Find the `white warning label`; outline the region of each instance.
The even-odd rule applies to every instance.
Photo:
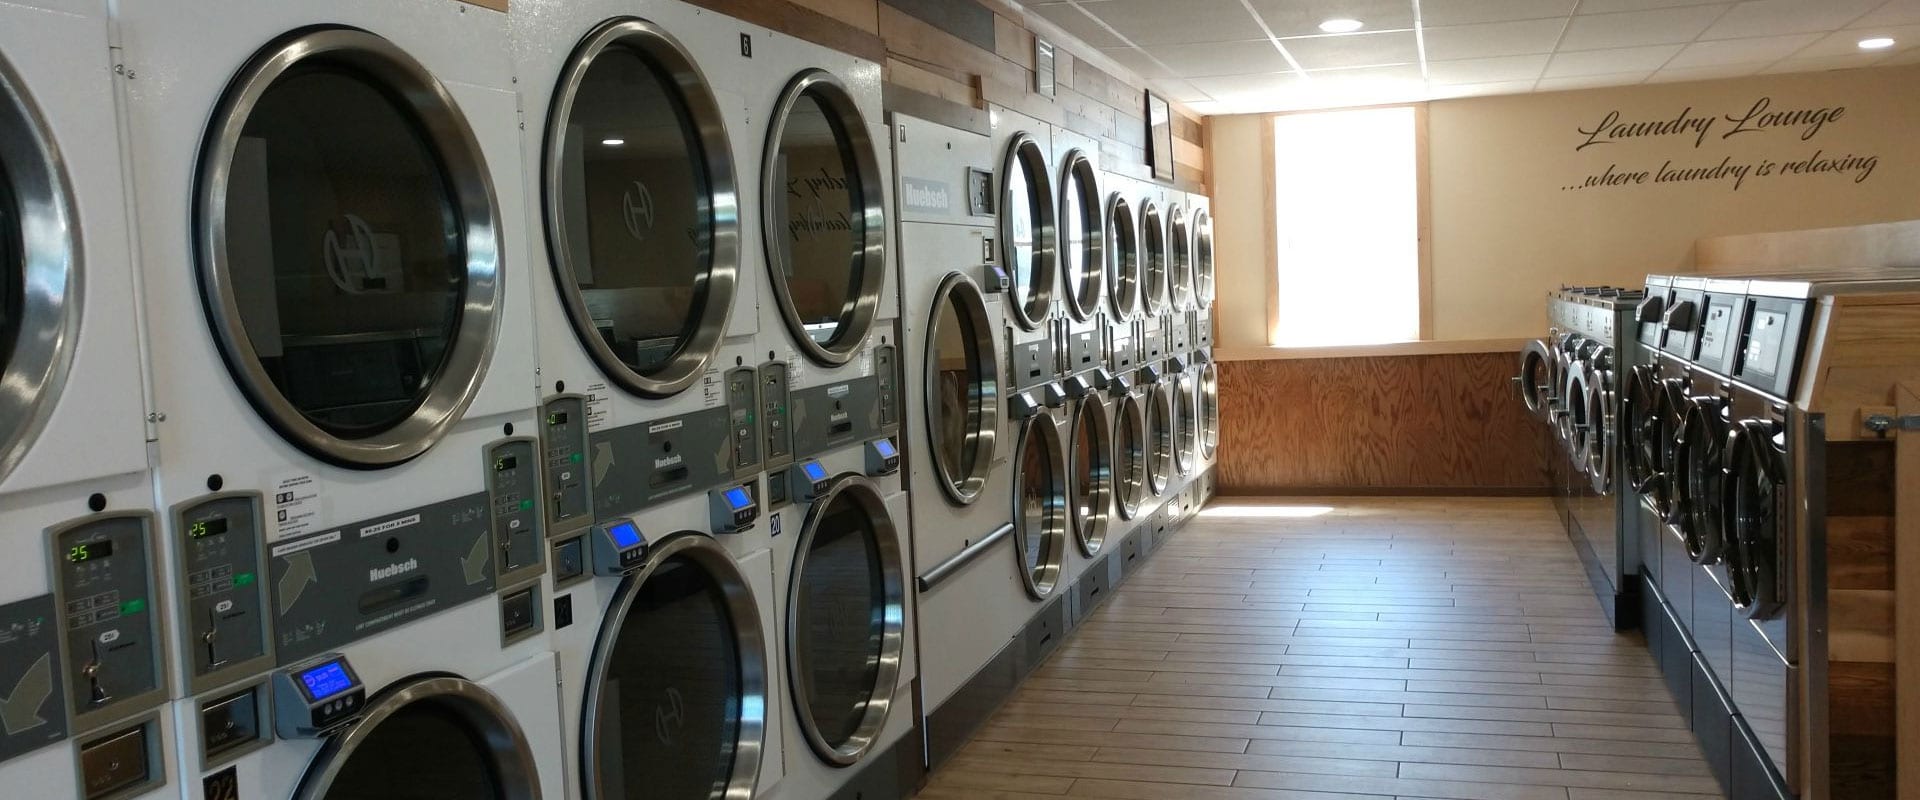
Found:
[[[273,524],[271,542],[314,532],[322,526],[326,516],[326,503],[320,482],[311,474],[295,474],[272,481],[271,499]]]

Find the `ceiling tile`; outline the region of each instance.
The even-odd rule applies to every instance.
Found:
[[[1671,67],[1660,70],[1647,79],[1647,83],[1668,83],[1705,80],[1714,80],[1753,75],[1766,65],[1762,63],[1733,64],[1698,67]]]
[[[1920,0],[1892,0],[1887,4],[1857,20],[1851,27],[1869,27],[1883,25],[1897,25],[1920,24]]]
[[[1219,100],[1230,102],[1238,96],[1286,91],[1303,83],[1304,79],[1292,72],[1245,75],[1199,78],[1189,81],[1195,88]]]
[[[1575,0],[1421,0],[1422,22],[1424,26],[1440,26],[1571,16],[1576,4]]]
[[[1165,79],[1154,82],[1154,88],[1165,96],[1182,103],[1192,103],[1212,100],[1211,96],[1192,84],[1191,82],[1177,79]]]
[[[1598,14],[1647,10],[1702,5],[1724,4],[1726,0],[1583,0],[1578,8],[1581,14]]]
[[[1550,57],[1543,55],[1512,56],[1493,58],[1446,61],[1433,61],[1428,63],[1428,78],[1435,83],[1459,85],[1522,81],[1530,82],[1540,77]]]
[[[1793,54],[1794,59],[1823,56],[1841,57],[1878,55],[1882,56],[1920,46],[1920,24],[1901,26],[1886,26],[1837,32],[1824,37],[1800,52]],[[1875,51],[1863,51],[1857,46],[1860,40],[1879,36],[1894,38],[1896,43],[1892,49]]]
[[[1099,0],[1080,3],[1081,9],[1092,13],[1135,44],[1171,44],[1245,40],[1251,31],[1258,31],[1253,17],[1238,0],[1182,0],[1175,2],[1160,0]]]
[[[1063,3],[1033,6],[1033,10],[1088,45],[1099,48],[1122,47],[1126,44],[1094,19],[1074,6]]]
[[[1648,73],[1663,66],[1667,61],[1682,50],[1683,45],[1659,45],[1641,47],[1558,53],[1554,55],[1545,72],[1547,78],[1562,78],[1637,72]]]
[[[1808,57],[1797,57],[1781,60],[1761,71],[1764,74],[1773,74],[1822,71],[1857,68],[1864,67],[1887,61],[1890,56],[1884,52],[1857,52],[1849,55]]]
[[[1539,81],[1535,91],[1556,91],[1634,85],[1642,82],[1652,74],[1646,70],[1639,72],[1616,73],[1553,78],[1546,78]]]
[[[1161,61],[1177,75],[1187,78],[1287,71],[1292,68],[1270,39],[1261,39],[1256,41],[1216,43],[1196,45],[1157,45],[1146,48],[1151,55]]]
[[[1551,53],[1565,24],[1563,19],[1540,20],[1427,28],[1423,34],[1427,57],[1431,60],[1448,60]]]
[[[1144,78],[1155,79],[1175,77],[1171,71],[1139,49],[1128,47],[1120,48],[1102,48],[1099,52]]]
[[[1648,11],[1589,15],[1583,14],[1572,19],[1560,43],[1560,50],[1588,50],[1691,42],[1723,13],[1730,5],[1705,5]]]
[[[1818,33],[1807,33],[1780,36],[1696,42],[1688,46],[1667,65],[1672,68],[1684,68],[1774,61],[1794,55],[1798,51],[1823,38]]]
[[[1356,67],[1419,62],[1419,49],[1415,35],[1411,32],[1389,32],[1382,33],[1285,39],[1281,43],[1300,65],[1306,70]]]
[[[1723,39],[1760,37],[1836,30],[1881,5],[1884,0],[1747,0],[1729,11],[1703,34],[1703,39]]]
[[[1885,61],[1880,63],[1883,65],[1900,65],[1920,63],[1920,48],[1914,48],[1896,54],[1890,57]]]
[[[1516,81],[1444,85],[1432,87],[1430,94],[1435,99],[1443,99],[1502,95],[1523,94],[1532,91],[1535,81],[1531,80]]]
[[[1275,36],[1282,37],[1320,34],[1318,25],[1327,19],[1348,18],[1360,21],[1371,31],[1410,29],[1414,26],[1413,3],[1409,0],[1251,0],[1251,4]]]

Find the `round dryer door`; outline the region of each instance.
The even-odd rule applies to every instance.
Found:
[[[796,549],[787,607],[786,654],[797,720],[815,754],[830,764],[845,766],[858,762],[874,744],[892,709],[904,646],[904,580],[899,536],[878,487],[864,477],[850,475],[838,479],[810,509]]]
[[[1051,415],[1041,414],[1029,418],[1022,426],[1014,490],[1015,534],[1014,539],[1019,555],[1023,582],[1030,596],[1039,600],[1050,596],[1057,587],[1065,557],[1065,545],[1069,520],[1067,476],[1059,430]]]
[[[1210,309],[1215,299],[1216,290],[1213,245],[1213,227],[1209,211],[1203,208],[1195,210],[1193,215],[1194,265],[1194,283],[1198,306],[1203,309]]]
[[[1677,435],[1673,469],[1673,498],[1668,521],[1677,524],[1688,556],[1697,564],[1711,564],[1720,560],[1724,543],[1721,512],[1725,443],[1729,426],[1724,416],[1728,405],[1722,397],[1701,396],[1688,399]]]
[[[1544,417],[1548,412],[1548,407],[1554,387],[1553,372],[1554,361],[1547,344],[1541,340],[1532,340],[1519,353],[1519,372],[1515,379],[1522,402],[1529,412]]]
[[[386,40],[358,29],[323,28],[294,33],[264,48],[234,77],[209,126],[195,190],[196,263],[208,317],[231,374],[259,413],[286,439],[316,456],[346,466],[377,469],[425,453],[458,419],[480,387],[494,341],[502,264],[494,189],[474,135],[445,88],[410,56]]]
[[[1100,552],[1104,545],[1113,498],[1114,477],[1111,415],[1102,399],[1096,395],[1091,395],[1078,403],[1073,418],[1069,448],[1072,497],[1072,520],[1075,536],[1083,553],[1090,557]]]
[[[1619,433],[1616,413],[1615,384],[1614,372],[1610,369],[1595,369],[1588,376],[1587,396],[1583,400],[1587,409],[1586,416],[1590,425],[1586,471],[1590,477],[1593,492],[1604,497],[1612,493]]]
[[[1622,434],[1622,446],[1627,449],[1628,484],[1637,492],[1645,493],[1649,498],[1664,497],[1664,467],[1662,461],[1662,451],[1665,441],[1671,439],[1672,431],[1664,425],[1663,393],[1657,367],[1650,365],[1636,365],[1631,369],[1621,411],[1620,429]]]
[[[1586,400],[1590,381],[1588,366],[1586,360],[1572,360],[1566,370],[1566,376],[1561,392],[1561,407],[1556,415],[1557,430],[1576,471],[1585,471],[1587,464],[1587,457],[1593,425],[1589,417]]]
[[[665,31],[650,22],[624,18],[606,23],[581,40],[563,69],[547,123],[543,171],[546,234],[559,293],[580,344],[609,379],[634,395],[657,398],[674,395],[698,381],[722,342],[738,276],[738,209],[734,166],[720,105],[688,51]]]
[[[813,361],[828,366],[843,365],[858,351],[874,323],[885,281],[885,205],[874,141],[854,99],[837,79],[823,70],[809,70],[793,78],[775,107],[765,157],[762,193],[763,235],[775,299],[797,344]]]
[[[1220,434],[1219,401],[1219,372],[1216,364],[1208,363],[1201,370],[1198,388],[1198,405],[1200,425],[1200,450],[1202,458],[1206,460],[1213,460],[1217,453]]]
[[[1190,373],[1182,373],[1176,377],[1170,391],[1170,401],[1175,430],[1175,468],[1182,478],[1190,476],[1194,472],[1198,438],[1198,428],[1195,410],[1195,382]]]
[[[1046,158],[1037,142],[1025,133],[1019,133],[1010,141],[1001,170],[1000,225],[1004,261],[1011,271],[1011,290],[1009,308],[1016,322],[1024,329],[1036,330],[1050,313],[1056,276],[1055,224],[1053,194]]]
[[[1114,423],[1114,477],[1118,509],[1123,518],[1131,520],[1138,515],[1149,491],[1148,446],[1145,410],[1139,397],[1130,393],[1121,401]]]
[[[1146,408],[1146,457],[1147,487],[1150,495],[1157,496],[1165,492],[1169,484],[1176,450],[1173,410],[1168,387],[1153,386],[1145,396]]]
[[[948,500],[965,506],[978,498],[990,475],[1000,418],[996,326],[988,315],[983,296],[977,285],[961,273],[950,274],[936,291],[930,316],[925,371],[926,418],[934,466]]]
[[[3,479],[25,454],[34,432],[56,401],[70,359],[79,316],[77,304],[80,263],[67,181],[50,138],[18,77],[0,53],[0,388],[0,472]]]
[[[1750,619],[1766,619],[1778,616],[1784,604],[1790,579],[1784,568],[1787,562],[1782,530],[1788,518],[1788,503],[1785,430],[1777,421],[1750,419],[1734,425],[1727,441],[1727,462],[1721,528],[1729,539],[1724,553],[1734,605]]]
[[[1109,236],[1106,251],[1106,265],[1109,306],[1116,319],[1124,320],[1136,318],[1140,313],[1141,259],[1137,226],[1133,206],[1117,191],[1108,196],[1106,227]]]
[[[757,601],[728,551],[704,534],[687,532],[668,537],[654,547],[641,570],[623,580],[602,625],[591,662],[582,719],[582,786],[585,800],[698,799],[750,796],[756,787],[765,735],[767,659]]]
[[[530,743],[506,706],[487,689],[457,677],[427,674],[390,687],[371,699],[363,716],[341,733],[327,737],[294,793],[293,800],[361,800],[374,797],[396,800],[536,800],[541,797],[538,774]]]
[[[1104,231],[1105,216],[1102,211],[1097,172],[1090,159],[1083,151],[1075,150],[1067,155],[1063,169],[1060,197],[1060,238],[1063,268],[1069,311],[1076,320],[1087,321],[1100,309],[1105,282],[1104,251],[1105,240]]]
[[[1169,246],[1171,251],[1169,280],[1171,284],[1172,304],[1177,309],[1192,308],[1194,282],[1192,250],[1192,239],[1185,210],[1180,205],[1173,205],[1169,213]]]
[[[1165,312],[1168,307],[1169,276],[1168,269],[1169,250],[1165,222],[1157,205],[1150,199],[1142,204],[1141,219],[1142,238],[1144,249],[1144,265],[1142,293],[1146,312],[1152,316]]]

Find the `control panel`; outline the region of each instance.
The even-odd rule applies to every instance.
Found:
[[[356,719],[365,711],[366,688],[343,654],[331,653],[275,673],[272,679],[275,727],[279,737],[290,739],[315,738]]]
[[[866,473],[870,478],[893,474],[899,470],[901,461],[899,452],[891,437],[870,441],[865,448]]]
[[[154,705],[165,699],[163,651],[158,610],[156,566],[151,537],[152,518],[145,514],[112,514],[93,517],[51,533],[52,568],[65,671],[63,677],[73,729],[84,730]]]
[[[1190,349],[1191,322],[1189,316],[1183,313],[1167,317],[1163,326],[1167,333],[1167,346],[1169,355],[1178,355],[1187,353]]]
[[[725,377],[732,461],[735,477],[743,477],[758,472],[761,464],[762,435],[759,428],[758,389],[755,368],[742,366],[727,372]]]
[[[1699,367],[1723,375],[1730,374],[1733,365],[1734,343],[1740,332],[1736,326],[1739,309],[1745,297],[1737,295],[1720,295],[1708,294],[1703,301],[1702,320],[1698,336],[1698,346],[1695,361]]]
[[[1040,337],[1025,341],[1012,341],[1008,347],[1010,372],[1015,391],[1022,391],[1052,381],[1055,376],[1053,341],[1050,337]]]
[[[1068,373],[1078,373],[1094,369],[1102,366],[1102,356],[1099,330],[1095,328],[1082,331],[1070,332],[1068,338]]]
[[[265,670],[273,665],[267,586],[263,531],[261,525],[261,496],[256,493],[232,493],[198,499],[175,509],[173,531],[180,562],[181,596],[176,623],[190,670],[187,680],[190,692],[197,693]]]
[[[540,513],[536,499],[542,490],[536,442],[531,438],[516,438],[498,442],[488,447],[486,461],[488,481],[489,511],[498,582],[506,584],[538,576],[544,568],[544,542],[541,534]]]
[[[588,479],[588,441],[586,397],[579,395],[562,395],[548,399],[543,410],[541,440],[544,462],[543,478],[546,497],[546,530],[553,536],[571,532],[592,523],[592,485]]]
[[[619,576],[627,574],[644,565],[648,550],[648,543],[640,529],[632,519],[612,519],[594,527],[591,535],[593,572],[602,576]]]
[[[790,464],[793,456],[793,437],[789,406],[790,398],[788,365],[783,362],[769,362],[759,368],[759,400],[763,434],[765,438],[764,456],[767,470],[771,471]]]
[[[826,493],[829,482],[829,474],[821,462],[811,459],[806,459],[794,465],[790,470],[790,478],[792,499],[798,502],[810,503]]]
[[[1743,332],[1736,347],[1737,359],[1733,377],[1743,383],[1780,398],[1789,398],[1793,392],[1802,340],[1807,323],[1805,301],[1782,298],[1757,297],[1751,299],[1743,324]]]
[[[885,429],[892,429],[900,423],[899,379],[897,351],[893,345],[881,345],[873,350],[873,368],[878,384],[877,391],[879,414],[879,425]]]
[[[1664,336],[1662,350],[1667,353],[1688,359],[1692,358],[1698,339],[1698,333],[1701,320],[1700,306],[1704,295],[1698,290],[1676,288],[1666,307],[1663,318]]]
[[[759,514],[753,482],[722,487],[710,492],[710,508],[712,532],[716,534],[736,534],[751,529]]]
[[[1154,326],[1145,330],[1142,336],[1141,355],[1143,363],[1150,363],[1158,361],[1166,357],[1168,352],[1165,333],[1162,326]]]
[[[1136,368],[1138,360],[1136,329],[1139,322],[1122,324],[1113,324],[1108,327],[1110,338],[1110,368],[1116,372],[1123,372]]]

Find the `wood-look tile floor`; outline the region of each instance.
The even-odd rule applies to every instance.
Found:
[[[1611,632],[1547,499],[1221,499],[1172,538],[1062,645],[958,755],[931,776],[921,800],[1085,798],[1236,800],[1430,798],[1505,800],[1707,800],[1720,794],[1638,635]]]

